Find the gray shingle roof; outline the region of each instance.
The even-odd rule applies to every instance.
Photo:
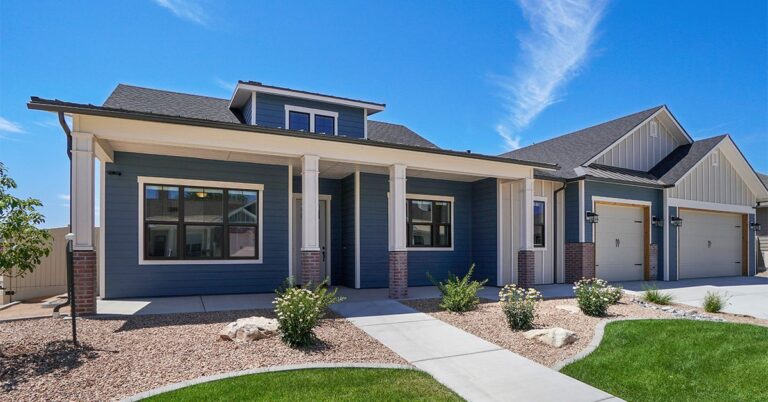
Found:
[[[677,148],[655,166],[649,173],[658,178],[662,183],[670,185],[674,184],[692,168],[728,135],[721,135],[696,141],[690,144],[683,145]]]
[[[433,143],[402,125],[370,120],[368,122],[368,138],[371,140],[399,144],[415,146],[438,149],[438,147]]]
[[[768,188],[768,175],[764,174],[758,172],[757,174],[760,179],[763,183],[766,188]]]
[[[568,179],[580,176],[573,170],[586,162],[612,144],[663,107],[659,106],[560,136],[539,143],[502,154],[501,156],[530,161],[535,161],[560,164],[561,170],[554,172],[549,172],[550,176]]]
[[[229,109],[229,100],[225,99],[146,88],[122,84],[119,84],[102,106],[114,109],[179,117],[200,119],[218,122],[233,123],[244,123],[242,117],[238,112]],[[403,125],[374,121],[368,121],[368,135],[370,140],[389,143],[439,149],[436,145],[417,134]]]
[[[196,95],[119,84],[104,103],[104,107],[129,111],[149,113],[230,123],[243,123],[242,117],[236,112],[229,109],[229,100],[225,99]]]

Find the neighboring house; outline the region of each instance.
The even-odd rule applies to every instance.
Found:
[[[758,199],[757,212],[757,223],[760,225],[761,229],[758,235],[758,267],[761,271],[765,271],[768,266],[768,198],[761,199]],[[758,173],[758,175],[765,186],[768,187],[768,175]]]
[[[405,297],[408,286],[429,285],[427,273],[441,280],[451,272],[462,275],[475,262],[475,276],[495,285],[561,283],[596,275],[611,280],[754,274],[754,238],[742,220],[755,221],[755,199],[768,197],[767,191],[728,136],[694,142],[663,106],[498,156],[444,150],[403,126],[368,119],[386,108],[384,104],[240,81],[230,100],[119,85],[102,106],[33,98],[28,107],[72,116],[71,134],[72,176],[72,229],[75,234],[76,282],[84,299],[77,304],[83,312],[93,312],[96,262],[93,247],[98,240],[105,254],[99,260],[99,289],[104,298],[270,292],[291,274],[304,283],[329,278],[331,284],[356,288],[389,288],[390,297]],[[93,237],[94,191],[100,191],[102,229],[98,238]],[[100,183],[94,184],[94,157],[100,160]],[[697,233],[713,233],[711,240],[695,239]],[[671,219],[682,217],[682,227],[670,227]]]
[[[535,170],[537,193],[546,201],[554,198],[551,188],[566,188],[557,197],[559,223],[564,229],[564,241],[557,244],[565,252],[556,254],[561,260],[556,268],[551,264],[552,252],[546,249],[537,255],[536,283],[549,283],[553,277],[571,282],[580,278],[595,276],[609,280],[662,280],[735,275],[755,275],[755,249],[756,200],[768,198],[768,190],[728,134],[694,142],[665,106],[659,106],[504,154],[510,158],[559,164],[561,169],[554,171]]]

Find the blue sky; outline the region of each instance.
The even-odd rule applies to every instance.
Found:
[[[20,185],[17,194],[42,199],[48,227],[67,224],[68,162],[65,153],[65,137],[52,114],[26,110],[25,103],[32,95],[100,105],[118,82],[228,98],[235,80],[242,79],[387,103],[387,110],[375,118],[405,124],[443,147],[493,154],[665,103],[695,139],[730,133],[757,171],[768,172],[768,6],[765,1],[585,1],[547,0],[462,2],[452,1],[379,1],[241,2],[174,0],[140,0],[127,2],[81,1],[0,1],[0,158]]]

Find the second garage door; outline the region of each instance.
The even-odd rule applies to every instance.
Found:
[[[737,214],[708,212],[689,210],[680,210],[680,217],[684,220],[679,233],[679,279],[741,275],[741,261],[742,241],[741,215]]]
[[[596,269],[597,277],[609,281],[644,280],[644,209],[640,207],[611,204],[597,204],[596,209],[599,216],[599,222],[595,225]]]

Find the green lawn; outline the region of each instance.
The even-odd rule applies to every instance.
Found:
[[[607,325],[605,335],[598,349],[586,358],[562,368],[563,373],[599,388],[628,401],[768,401],[768,328],[750,325],[683,320],[642,320],[617,322]]]
[[[249,375],[200,384],[148,398],[146,401],[372,401],[463,401],[458,396],[425,373],[413,370],[389,369],[342,368],[338,369],[309,369]]]

